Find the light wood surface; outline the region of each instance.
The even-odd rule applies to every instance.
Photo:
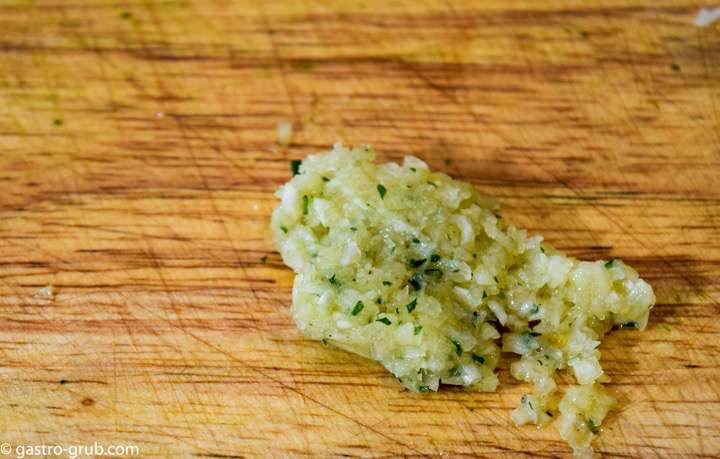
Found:
[[[612,392],[622,401],[594,445],[607,457],[712,456],[720,452],[720,28],[693,26],[700,3],[660,1],[334,1],[157,1],[3,0],[0,4],[0,440],[15,444],[136,444],[144,456],[182,457],[515,455],[562,456],[570,453],[553,428],[514,427],[508,415],[528,386],[512,380],[503,364],[499,392],[486,395],[450,389],[427,395],[409,394],[379,365],[302,338],[288,315],[292,274],[282,263],[269,238],[268,218],[276,202],[272,192],[289,177],[289,161],[327,148],[337,140],[375,145],[384,161],[410,153],[500,199],[503,216],[571,254],[586,259],[622,257],[654,286],[658,300],[647,332],[617,331],[601,347]],[[277,122],[296,124],[289,148],[275,146]],[[38,288],[54,285],[55,298],[43,297]]]

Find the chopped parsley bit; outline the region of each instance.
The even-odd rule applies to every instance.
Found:
[[[416,172],[416,168],[415,167],[411,167],[409,168],[412,172]]]
[[[380,322],[387,326],[388,324],[389,326],[392,322],[386,317],[382,317],[384,318],[377,319],[376,322]]]
[[[299,169],[302,162],[301,160],[291,160],[290,162],[290,166],[292,173],[293,177],[294,176],[299,174]]]
[[[357,231],[357,227],[353,226],[352,225],[349,229],[352,231]]]
[[[412,259],[410,260],[410,264],[414,267],[419,267],[426,262],[426,259],[424,258],[422,259],[416,259],[418,260]]]
[[[408,282],[411,284],[415,291],[416,290],[420,290],[422,287],[422,276],[415,274],[410,278]]]
[[[384,200],[385,193],[386,195],[387,190],[382,184],[378,184],[377,186],[377,190],[382,200],[383,198]]]
[[[327,346],[328,342],[327,343],[327,339],[323,338],[321,341],[323,345]]]
[[[458,357],[462,355],[463,350],[460,344],[461,343],[455,342],[457,341],[452,340],[453,345],[454,343],[455,348],[455,352]]]
[[[433,187],[437,188],[437,184],[435,184],[435,183],[431,181],[427,181],[426,183],[428,183],[428,184],[433,186]]]
[[[61,126],[63,124],[63,120],[59,118],[57,118],[53,120],[53,125],[56,126]]]
[[[330,284],[338,286],[340,283],[336,278],[336,274],[334,274],[327,280],[331,283]]]
[[[483,297],[482,295],[483,300],[485,297],[486,299],[488,295],[487,294],[484,290],[483,293]]]
[[[415,244],[420,244],[420,240],[416,238],[413,238],[412,241]]]
[[[673,71],[680,71],[680,66],[676,63],[674,63],[670,66]]]
[[[548,410],[547,412],[546,410],[546,414],[551,417],[555,417],[554,416],[552,412]]]
[[[324,176],[321,177],[324,182],[328,182],[331,180],[328,177]]]
[[[282,225],[280,225],[280,229],[284,232],[282,233],[288,233],[288,228],[286,226]]]
[[[383,302],[382,298],[378,297],[376,300],[376,303],[379,304],[383,304]]]
[[[543,254],[545,254],[545,249],[541,246],[540,245],[540,249]]]
[[[637,323],[633,321],[629,321],[622,324],[621,324],[619,328],[638,328]]]
[[[423,329],[422,325],[418,324],[415,324],[414,329],[414,335],[418,335],[422,330]]]
[[[355,316],[359,314],[364,308],[364,304],[362,301],[358,301],[351,312],[352,316]]]
[[[416,308],[417,304],[417,298],[416,298],[406,305],[406,306],[408,313],[410,313]]]
[[[439,269],[435,268],[429,268],[431,269],[426,269],[424,272],[429,275],[437,275],[440,277],[442,277],[443,273],[443,271]]]
[[[604,264],[605,268],[609,269],[613,267],[616,260],[619,260],[616,258],[614,258]]]
[[[432,254],[430,258],[430,261],[434,263],[439,261],[441,257],[437,254]]]
[[[534,411],[534,408],[527,394],[526,394],[522,396],[521,401],[523,404],[527,404],[528,405],[530,409]]]
[[[529,331],[523,331],[520,336],[520,337],[525,347],[532,348],[536,347],[539,343],[534,339],[542,335],[540,333]]]
[[[392,284],[392,282],[388,281],[384,281],[381,283],[385,286],[391,286]]]
[[[263,256],[264,257],[261,257],[260,261],[262,262],[260,263],[264,263],[266,262],[268,258],[267,256]]]
[[[586,422],[589,430],[594,434],[597,434],[599,431],[599,427],[591,418],[587,418]]]
[[[429,387],[426,385],[422,385],[418,386],[418,391],[422,393],[426,393],[431,391]]]
[[[309,202],[309,198],[307,195],[303,195],[303,215],[307,215],[308,214]]]
[[[481,356],[479,356],[473,353],[472,355],[471,353],[472,360],[480,364],[484,364],[485,362],[485,358]]]

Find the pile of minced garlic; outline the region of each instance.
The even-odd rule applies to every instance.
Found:
[[[418,392],[437,391],[441,383],[494,392],[499,382],[495,370],[503,350],[521,356],[510,365],[513,377],[534,384],[533,393],[524,395],[511,417],[518,424],[533,423],[543,426],[556,418],[561,435],[579,455],[592,454],[590,443],[615,400],[600,383],[608,381],[600,365],[600,339],[614,327],[645,328],[655,298],[651,286],[620,260],[584,262],[566,256],[500,219],[495,201],[480,195],[471,185],[431,171],[423,161],[408,155],[402,164],[373,164],[374,151],[368,147],[347,148],[338,143],[330,153],[310,156],[293,167],[294,177],[277,191],[281,202],[272,215],[272,232],[284,262],[296,272],[292,296],[292,315],[300,330],[307,336],[378,361],[409,389]],[[569,368],[578,383],[561,396],[557,391],[555,371]]]

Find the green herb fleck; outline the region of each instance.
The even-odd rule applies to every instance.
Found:
[[[377,186],[377,190],[382,200],[383,198],[384,200],[385,193],[386,195],[387,190],[382,184],[378,184]]]
[[[432,186],[436,188],[438,187],[436,183],[435,185],[435,183],[431,181],[429,181],[425,182]]]
[[[392,282],[388,281],[384,281],[381,283],[385,286],[391,286],[392,284]]]
[[[291,160],[290,163],[290,168],[293,176],[298,175],[299,173],[300,166],[303,162],[300,160]]]
[[[545,254],[545,249],[541,246],[540,245],[540,249],[543,254]]]
[[[430,261],[434,263],[439,261],[441,257],[437,254],[432,254],[430,258]]]
[[[309,204],[309,198],[307,195],[303,195],[303,215],[307,215],[308,214]]]
[[[263,258],[262,256],[260,260],[261,262],[262,263],[266,263],[266,262],[268,258],[267,256],[263,256]]]
[[[332,285],[339,286],[340,284],[340,283],[336,278],[336,274],[333,274],[328,280]]]
[[[357,227],[353,226],[352,225],[349,229],[352,231],[357,231]]]
[[[426,259],[422,258],[424,259],[411,259],[410,262],[411,265],[416,268],[419,267],[426,262]]]
[[[424,273],[428,275],[437,275],[438,277],[442,277],[443,273],[443,271],[439,269],[435,268],[425,269]]]
[[[323,345],[327,346],[328,342],[327,343],[327,339],[323,338],[321,341]]]
[[[534,411],[534,407],[533,407],[532,403],[527,394],[526,394],[522,396],[521,401],[523,404],[527,404],[528,405],[530,409]]]
[[[546,414],[551,417],[555,417],[554,416],[552,412],[548,410],[547,412],[546,410]]]
[[[589,33],[586,31],[581,31],[580,33],[580,37],[583,39],[587,39],[589,37]]]
[[[638,327],[637,323],[633,321],[628,321],[630,322],[626,322],[620,325],[620,328],[638,328]]]
[[[331,180],[328,177],[324,176],[321,177],[324,182],[328,182]]]
[[[618,258],[614,258],[604,264],[604,267],[608,269],[612,268],[614,265],[616,260],[620,260]]]
[[[474,361],[482,365],[483,364],[485,363],[485,358],[476,354],[473,353],[471,356],[473,361]]]
[[[483,293],[483,297],[482,295],[483,300],[485,297],[486,299],[488,295],[487,294],[484,290]]]
[[[364,307],[364,303],[362,301],[358,301],[355,305],[351,313],[353,317],[357,315],[362,311]]]
[[[57,118],[53,120],[53,125],[57,127],[63,125],[63,120],[59,118]]]
[[[426,385],[422,385],[418,386],[418,391],[422,393],[426,393],[431,391],[429,387]]]
[[[420,240],[416,238],[413,238],[412,241],[415,244],[420,244]]]
[[[455,348],[455,352],[458,357],[462,355],[463,350],[460,344],[456,341],[452,340],[453,345],[454,343]]]
[[[422,325],[418,324],[415,324],[414,329],[414,335],[419,335],[423,328]]]
[[[586,422],[589,430],[594,434],[597,434],[599,431],[599,427],[591,418],[587,418]]]
[[[406,306],[408,313],[410,313],[416,308],[417,304],[417,300],[416,298],[406,305]]]
[[[391,321],[386,317],[382,317],[384,318],[377,319],[376,322],[380,322],[387,326],[391,324]]]
[[[416,172],[416,168],[415,167],[411,167],[409,168],[412,172]]]
[[[288,232],[288,228],[286,226],[282,225],[280,225],[280,229],[284,232],[283,233],[287,234]]]
[[[416,291],[421,289],[423,284],[422,278],[423,277],[418,274],[414,274],[408,281],[413,288]]]
[[[127,11],[123,11],[120,15],[120,18],[124,20],[128,20],[132,18],[132,14],[131,13]]]
[[[680,71],[680,67],[677,63],[673,63],[670,67],[672,70],[677,72]]]

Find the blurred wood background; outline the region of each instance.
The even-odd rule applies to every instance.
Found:
[[[595,445],[607,457],[712,456],[720,452],[720,28],[693,25],[700,3],[676,1],[362,1],[6,0],[0,2],[0,440],[13,444],[136,444],[144,457],[350,456],[521,455],[553,457],[570,454],[554,428],[514,427],[508,415],[527,388],[501,367],[499,392],[483,394],[450,389],[423,396],[407,392],[379,365],[302,338],[288,315],[292,277],[269,241],[268,218],[276,202],[272,192],[290,176],[289,161],[330,147],[337,140],[375,145],[384,160],[397,160],[408,152],[500,199],[504,217],[573,255],[584,259],[622,257],[654,286],[658,299],[647,332],[616,331],[602,344],[603,364],[623,405],[611,415]],[[277,122],[295,124],[289,147],[277,146]],[[54,285],[52,296],[37,290]]]

